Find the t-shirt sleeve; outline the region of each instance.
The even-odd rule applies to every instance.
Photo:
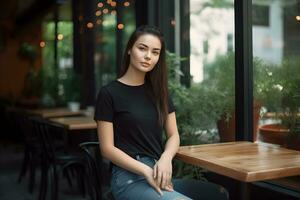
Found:
[[[171,97],[170,96],[169,94],[168,99],[168,112],[171,113],[176,111],[174,110],[176,110]]]
[[[108,90],[104,87],[102,87],[99,92],[98,94],[96,103],[95,107],[95,111],[94,120],[97,121],[105,121],[112,122],[113,120],[114,115],[113,102],[112,98]]]

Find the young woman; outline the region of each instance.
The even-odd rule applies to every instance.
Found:
[[[172,180],[172,160],[178,149],[180,141],[176,121],[175,110],[168,93],[167,82],[167,72],[165,60],[165,45],[163,37],[161,33],[156,27],[148,26],[142,26],[135,31],[130,38],[124,53],[124,63],[120,73],[118,79],[101,88],[98,95],[95,116],[98,126],[98,134],[102,156],[111,161],[113,163],[111,184],[112,192],[116,200],[134,200],[138,199],[149,200],[162,199],[160,200],[191,199],[227,199],[227,192],[221,187],[211,183],[195,181]],[[163,129],[165,129],[167,140],[163,148],[162,135]]]

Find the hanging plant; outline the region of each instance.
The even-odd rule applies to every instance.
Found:
[[[26,42],[22,43],[20,47],[18,52],[19,56],[25,59],[29,60],[30,63],[32,63],[36,60],[37,56],[37,48],[34,46]]]

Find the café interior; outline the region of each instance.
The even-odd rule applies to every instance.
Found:
[[[110,162],[101,156],[97,131],[97,124],[94,120],[96,98],[101,87],[116,79],[122,63],[123,54],[128,38],[135,29],[142,25],[155,25],[162,31],[165,40],[169,91],[174,103],[181,146],[173,160],[173,178],[192,179],[217,183],[227,190],[231,200],[256,199],[289,200],[300,199],[300,0],[162,0],[11,0],[0,2],[0,121],[1,125],[0,144],[0,200],[59,199],[86,200],[114,199],[110,186]]]

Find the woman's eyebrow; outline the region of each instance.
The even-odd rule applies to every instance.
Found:
[[[141,45],[145,47],[149,48],[146,44],[142,43],[139,43],[139,45]],[[153,50],[156,50],[160,51],[162,49],[158,48],[153,48]]]

